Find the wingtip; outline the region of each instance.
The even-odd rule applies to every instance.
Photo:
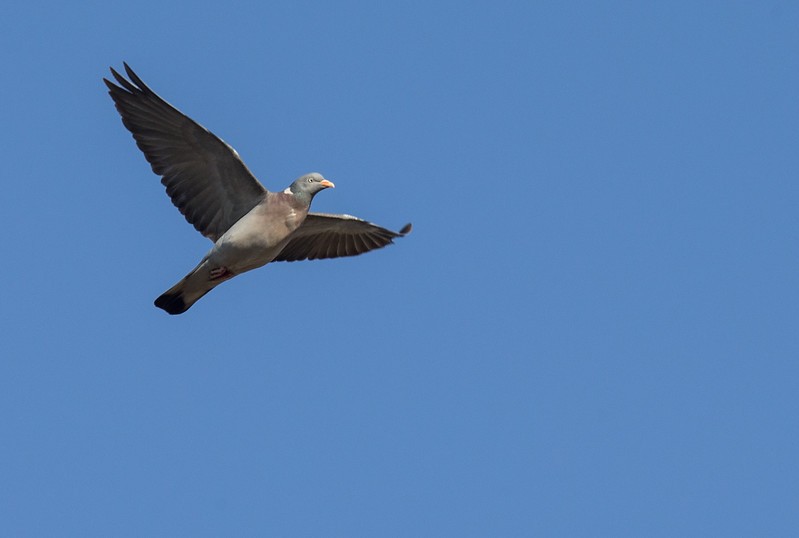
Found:
[[[127,63],[123,61],[123,65],[127,78],[122,75],[112,67],[109,67],[114,79],[116,80],[120,87],[132,94],[143,94],[154,95],[154,92],[141,80]],[[112,86],[116,87],[115,85],[111,84],[106,79],[106,84],[109,85],[109,89],[113,89]]]
[[[106,84],[111,92],[112,92],[124,89],[131,93],[135,92],[136,88],[117,71],[113,67],[109,67],[111,73],[119,86],[107,79],[103,79]]]
[[[137,86],[139,90],[146,94],[151,94],[153,93],[150,89],[125,61],[123,64],[126,73],[131,82]]]
[[[399,231],[399,235],[404,236],[408,234],[412,231],[412,223],[408,223]]]

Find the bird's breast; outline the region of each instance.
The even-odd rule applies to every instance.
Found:
[[[274,259],[287,242],[290,236],[302,222],[305,213],[292,208],[286,208],[282,211],[267,211],[264,206],[253,210],[233,225],[216,243],[209,254],[209,260],[212,265],[226,267],[235,272],[245,271],[265,264]]]

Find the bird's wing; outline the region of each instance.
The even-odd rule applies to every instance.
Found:
[[[130,131],[155,173],[163,177],[161,181],[173,203],[191,225],[214,242],[236,222],[262,200],[267,192],[242,161],[235,150],[219,138],[165,101],[144,84],[128,65],[124,64],[130,82],[112,68],[111,71],[119,86],[103,78],[126,128]]]
[[[354,256],[392,244],[394,238],[401,237],[410,232],[412,227],[409,223],[398,232],[394,232],[350,215],[342,215],[315,213],[309,213],[301,226],[293,233],[289,242],[273,261],[295,261]]]

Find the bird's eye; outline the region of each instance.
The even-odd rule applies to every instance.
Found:
[[[310,183],[314,181],[313,177],[308,177],[307,180],[308,183]]]

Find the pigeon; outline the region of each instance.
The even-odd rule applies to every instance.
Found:
[[[350,215],[309,212],[314,195],[335,185],[317,172],[301,175],[282,192],[269,192],[254,176],[231,146],[157,95],[124,63],[127,79],[111,67],[115,83],[103,78],[124,125],[131,133],[155,174],[159,175],[170,199],[189,223],[215,244],[195,268],[176,284],[157,298],[153,304],[172,315],[184,313],[203,296],[218,285],[240,274],[276,261],[298,261],[353,256],[386,246],[411,231],[411,223],[395,232]]]

